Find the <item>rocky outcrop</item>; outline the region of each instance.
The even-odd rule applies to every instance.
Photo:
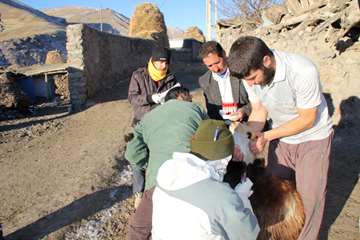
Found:
[[[217,33],[216,31],[217,38],[221,41],[227,41],[227,39],[232,39],[244,32],[252,31],[252,30],[256,29],[259,24],[256,22],[245,18],[239,17],[227,20],[221,20],[217,22]],[[232,35],[232,37],[229,36]]]
[[[288,12],[287,8],[285,6],[279,5],[274,5],[269,8],[265,10],[264,9],[263,15],[265,15],[267,19],[268,19],[274,24],[279,24],[282,19]]]
[[[288,11],[292,14],[298,14],[302,12],[306,11],[316,6],[322,5],[326,3],[328,1],[326,0],[286,0],[285,3],[285,5]]]

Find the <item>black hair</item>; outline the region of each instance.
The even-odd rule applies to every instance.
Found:
[[[179,86],[181,87],[175,87],[169,90],[165,97],[165,102],[172,99],[176,99],[181,95],[190,96],[190,94],[189,89]]]
[[[201,59],[205,58],[208,54],[213,53],[217,54],[220,57],[225,57],[225,52],[222,47],[218,42],[214,41],[210,41],[203,43],[201,47],[199,52],[199,56]]]
[[[240,79],[241,79],[249,75],[250,71],[253,70],[264,69],[263,62],[264,56],[268,56],[273,57],[273,53],[265,43],[264,41],[259,38],[251,36],[245,36],[237,39],[231,46],[228,58],[228,64],[231,74],[232,75]]]

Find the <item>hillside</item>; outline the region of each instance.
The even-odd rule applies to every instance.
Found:
[[[44,12],[49,15],[58,17],[65,18],[68,23],[85,23],[92,27],[96,29],[101,30],[101,22],[103,23],[102,26],[103,31],[114,34],[123,35],[127,35],[129,26],[129,18],[111,9],[97,9],[81,7],[73,6],[75,7],[66,7],[50,9],[43,9]]]
[[[100,18],[100,11],[96,9],[77,7],[68,7],[52,9],[48,9],[44,12],[33,8],[15,0],[0,0],[0,67],[19,66],[26,66],[44,63],[47,52],[53,50],[59,50],[63,58],[66,59],[66,26],[70,23],[85,23],[94,28],[99,30],[101,29]],[[102,28],[104,32],[121,35],[128,35],[129,19],[123,15],[110,9],[101,9]]]
[[[13,0],[0,0],[0,12],[2,29],[0,37],[0,41],[5,41],[10,40],[16,38],[22,38],[35,35],[54,32],[58,31],[65,30],[66,22],[64,19],[56,17],[51,17],[40,11],[30,7],[20,2]]]
[[[0,0],[0,67],[19,66],[27,66],[40,63],[44,63],[47,52],[55,49],[60,51],[64,59],[66,59],[66,49],[65,45],[66,41],[66,34],[65,32],[67,23],[65,19],[56,17],[50,16],[40,11],[15,0]]]
[[[185,31],[181,29],[176,27],[175,28],[173,27],[167,27],[167,31],[168,37],[170,40],[173,39],[183,39],[184,32]]]

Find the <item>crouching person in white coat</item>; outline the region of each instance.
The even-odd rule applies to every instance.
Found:
[[[184,239],[209,240],[213,239],[220,240],[224,239],[229,240],[240,240],[256,239],[259,231],[258,223],[249,203],[248,198],[250,194],[251,182],[243,187],[233,189],[226,183],[222,182],[228,162],[231,160],[234,149],[234,141],[231,133],[222,121],[212,120],[202,120],[190,143],[191,153],[183,153],[175,152],[172,158],[164,163],[159,169],[157,177],[157,185],[153,194],[152,240],[169,240]]]

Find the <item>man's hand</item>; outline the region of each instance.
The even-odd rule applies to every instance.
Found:
[[[255,154],[259,153],[263,151],[264,151],[265,146],[268,141],[264,136],[264,133],[257,133],[256,136],[257,137],[249,142],[249,147],[252,153]]]
[[[235,144],[233,156],[232,161],[243,161],[244,157],[243,153],[241,151],[240,146],[239,146]]]
[[[230,120],[234,122],[236,121],[240,121],[244,118],[245,114],[245,112],[243,108],[238,109],[236,112],[235,112],[231,114],[230,115],[228,118]]]

